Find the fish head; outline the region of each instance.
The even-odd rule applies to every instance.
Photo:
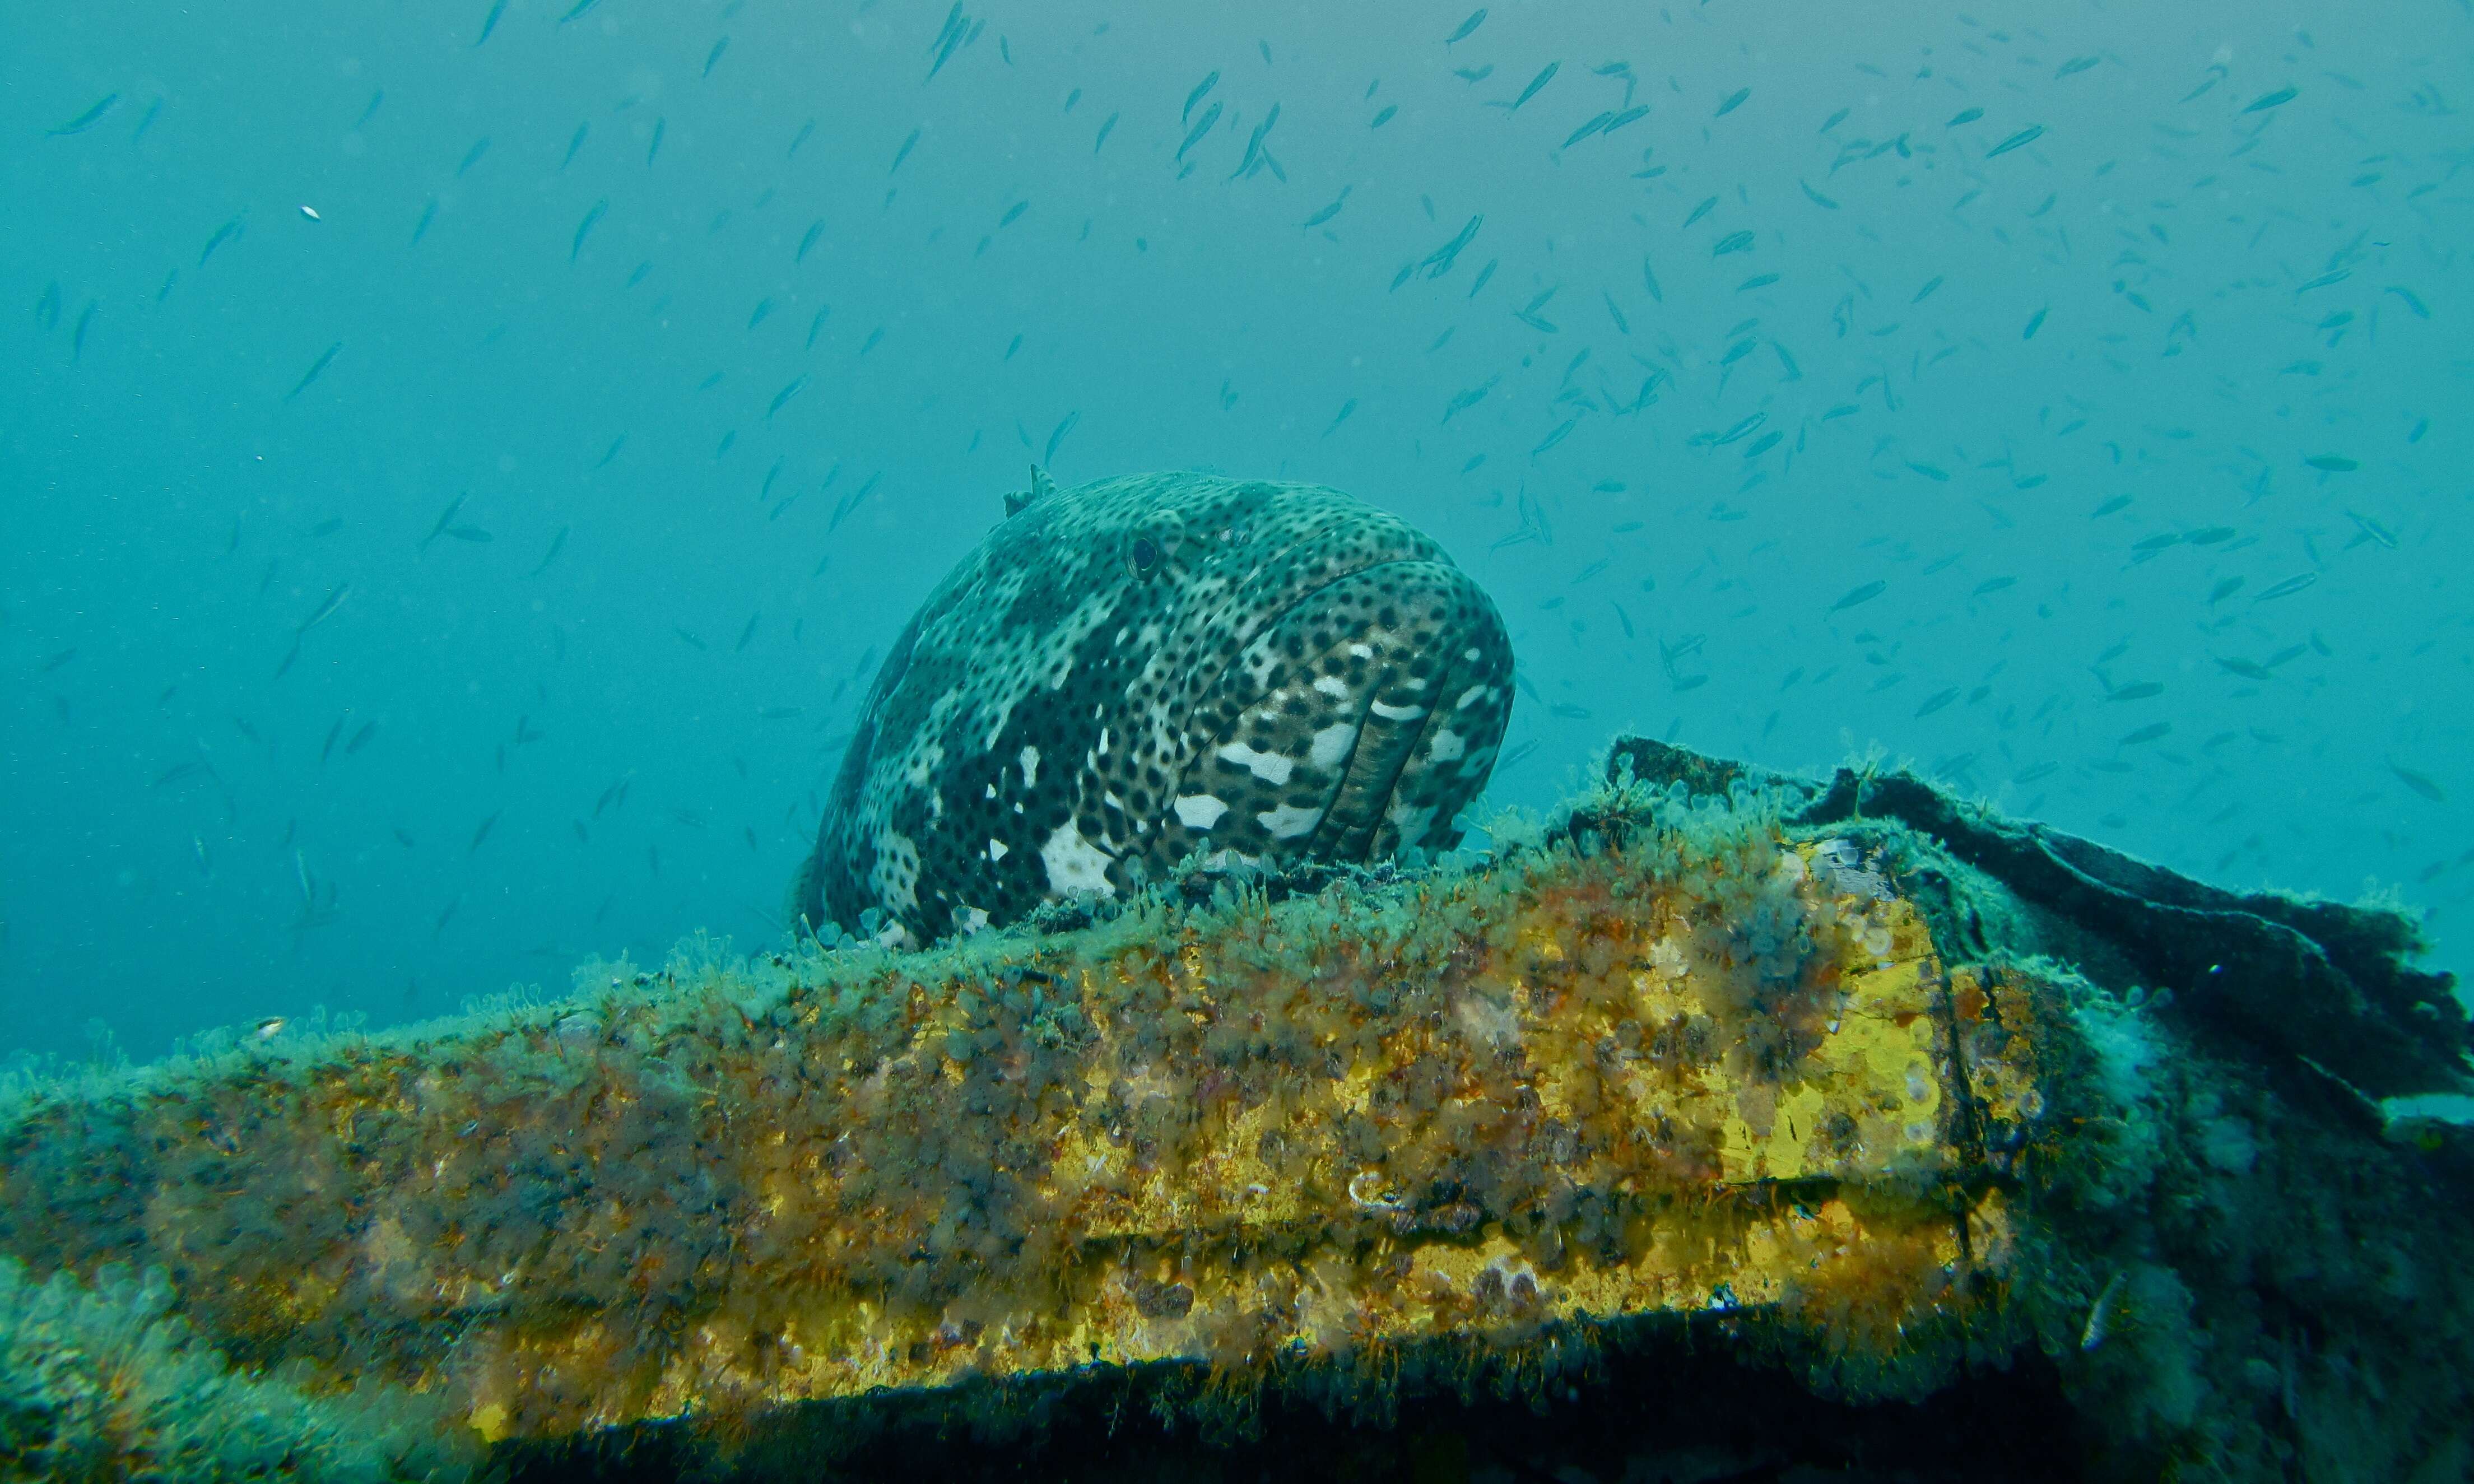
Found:
[[[1174,784],[1147,798],[1152,832],[1142,852],[1155,868],[1195,855],[1225,863],[1361,862],[1457,845],[1459,815],[1485,786],[1500,744],[1513,693],[1510,642],[1492,599],[1427,537],[1392,514],[1324,487],[1257,483],[1239,485],[1176,522],[1180,598],[1147,683],[1175,698],[1159,718]]]
[[[1131,888],[1192,855],[1225,864],[1280,864],[1305,860],[1357,862],[1456,845],[1459,814],[1484,787],[1500,744],[1512,696],[1510,642],[1492,601],[1433,541],[1397,517],[1328,487],[1182,474],[1106,481],[1022,507],[1028,548],[1070,547],[1104,559],[1073,586],[1082,601],[1112,584],[1119,590],[1071,664],[1049,676],[1057,690],[1088,688],[1093,733],[1079,758],[1071,857],[1086,869],[1056,871],[1048,895],[1097,886],[1091,853],[1107,858],[1111,888]]]

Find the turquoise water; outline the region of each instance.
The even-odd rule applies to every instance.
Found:
[[[2465,4],[2409,0],[2359,22],[2299,5],[2062,8],[1430,7],[490,4],[25,10],[0,24],[0,1047],[82,1053],[96,1022],[138,1057],[200,1028],[326,1008],[387,1023],[520,984],[559,991],[589,954],[654,958],[695,930],[763,945],[873,668],[911,609],[1042,462],[1067,482],[1164,466],[1329,482],[1401,513],[1441,539],[1503,606],[1525,679],[1488,807],[1547,805],[1625,728],[1782,767],[1823,767],[1876,748],[2022,812],[2223,883],[2397,895],[2456,961],[2474,886],[2467,319],[2474,224],[2474,19]]]

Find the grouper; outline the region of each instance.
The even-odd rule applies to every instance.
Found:
[[[870,691],[824,810],[815,845],[794,878],[788,911],[812,932],[833,925],[916,944],[1017,920],[1045,902],[1079,896],[1125,899],[1190,859],[1221,867],[1283,867],[1305,862],[1358,863],[1457,845],[1461,814],[1487,783],[1510,715],[1514,659],[1494,603],[1433,541],[1395,517],[1331,488],[1179,473],[1130,475],[1062,489],[1034,467],[1030,490],[1007,496],[1006,519],[939,583],[892,646]]]

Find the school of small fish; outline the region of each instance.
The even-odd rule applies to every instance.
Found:
[[[2473,892],[2474,602],[2468,405],[2474,4],[2441,5],[2404,53],[2384,24],[2291,26],[2223,4],[2169,36],[2105,12],[1817,18],[1808,56],[1713,8],[1642,7],[1599,18],[1454,7],[1409,25],[1249,34],[1113,9],[1006,14],[976,0],[656,12],[635,0],[473,1],[469,16],[347,20],[333,56],[269,47],[247,78],[161,76],[65,29],[10,74],[21,126],[0,147],[30,230],[0,245],[14,548],[0,567],[12,834],[62,843],[0,867],[0,982],[43,1007],[31,1044],[103,1013],[67,985],[186,977],[297,1022],[314,1002],[390,1018],[610,950],[654,959],[693,929],[769,941],[779,877],[810,847],[881,655],[1031,461],[1090,480],[1158,467],[1344,487],[1432,532],[1499,601],[1520,667],[1489,803],[1545,804],[1618,729],[1793,768],[1873,751],[1999,804],[2219,879],[2355,893],[2366,879],[2427,911],[2446,962]]]

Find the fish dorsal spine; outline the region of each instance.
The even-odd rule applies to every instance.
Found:
[[[1034,462],[1031,467],[1031,488],[1026,491],[1009,492],[1006,498],[1006,514],[1009,518],[1055,492],[1055,481]]]

